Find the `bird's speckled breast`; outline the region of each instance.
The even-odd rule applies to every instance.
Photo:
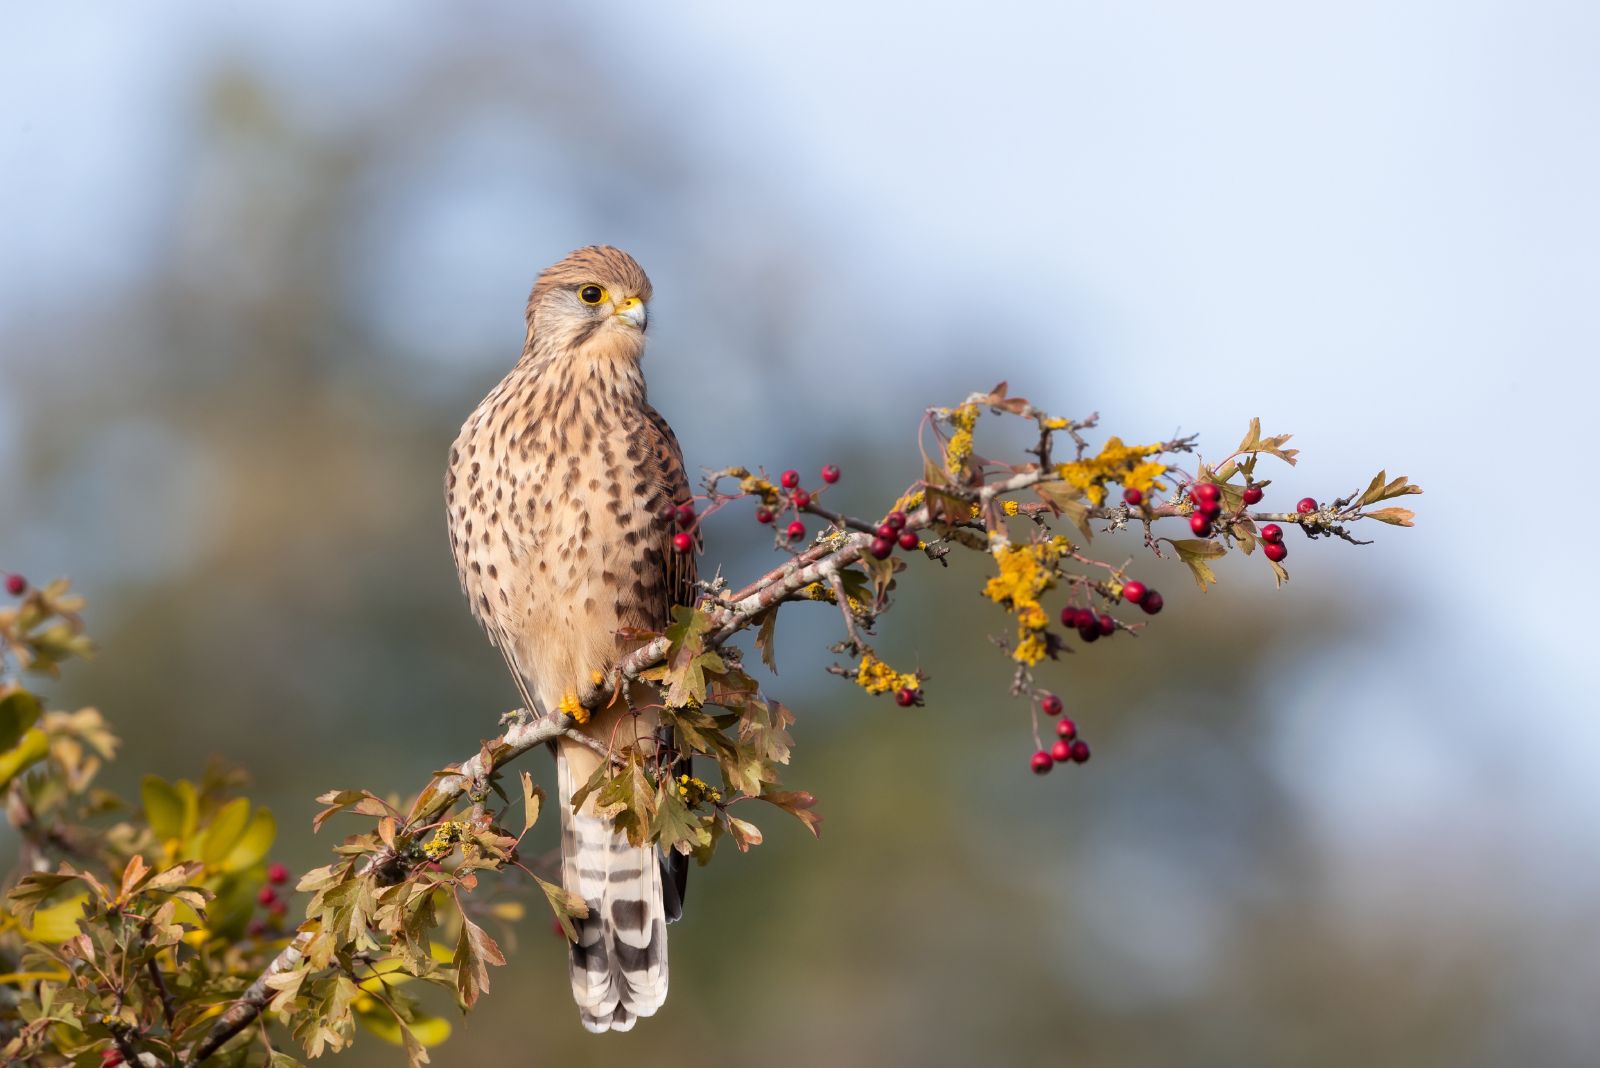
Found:
[[[463,588],[474,611],[535,698],[546,709],[557,707],[565,694],[586,691],[619,655],[617,632],[623,626],[653,626],[657,621],[629,618],[621,603],[645,575],[659,488],[652,483],[638,434],[644,391],[635,364],[622,369],[601,365],[518,366],[478,407],[453,446],[445,484],[452,544]]]

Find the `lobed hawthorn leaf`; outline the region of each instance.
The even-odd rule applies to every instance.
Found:
[[[530,773],[522,770],[520,777],[524,809],[524,823],[523,834],[527,833],[536,824],[544,795],[542,789],[534,784]]]
[[[707,688],[706,673],[721,675],[728,669],[719,653],[706,648],[706,638],[712,627],[712,620],[707,613],[683,606],[675,606],[672,613],[676,622],[665,631],[670,643],[664,662],[664,671],[660,677],[666,688],[663,701],[670,706],[698,705],[704,701]]]
[[[1410,527],[1414,525],[1412,521],[1416,515],[1412,510],[1396,507],[1391,507],[1363,513],[1363,517],[1377,520],[1392,525]]]
[[[778,606],[774,605],[758,616],[758,627],[755,638],[755,643],[764,665],[776,676],[778,671],[775,655],[775,628]]]
[[[498,945],[486,931],[463,914],[461,920],[462,926],[455,952],[456,988],[459,1002],[465,1010],[470,1010],[481,996],[489,990],[488,965],[503,966],[506,960]]]
[[[0,788],[7,786],[14,778],[46,758],[50,751],[49,737],[46,732],[36,727],[31,727],[24,731],[18,743],[0,755]]]
[[[1189,567],[1200,589],[1205,592],[1209,584],[1215,584],[1217,580],[1207,561],[1226,555],[1226,549],[1218,542],[1206,539],[1188,539],[1178,540],[1163,539],[1168,541],[1174,547],[1183,563]]]
[[[1278,561],[1267,560],[1274,574],[1277,588],[1280,588],[1289,581],[1289,573]]]
[[[711,836],[701,819],[688,806],[669,781],[661,783],[657,793],[654,817],[651,826],[651,835],[665,847],[687,855],[699,848],[710,844]]]
[[[1260,418],[1252,418],[1248,432],[1236,452],[1241,453],[1266,453],[1292,465],[1297,465],[1298,449],[1288,449],[1283,446],[1292,438],[1292,434],[1281,434],[1265,438],[1261,437]]]
[[[568,940],[575,943],[579,937],[572,919],[588,917],[590,911],[587,904],[579,895],[562,887],[534,876],[536,882],[544,893],[557,921]]]
[[[1084,538],[1086,544],[1092,541],[1093,535],[1088,522],[1089,516],[1088,507],[1081,501],[1084,495],[1081,489],[1063,482],[1044,482],[1035,486],[1035,492],[1044,502],[1069,519]]]
[[[760,799],[776,806],[799,819],[815,837],[820,838],[820,823],[823,817],[812,810],[816,803],[815,797],[806,791],[773,791],[760,794]]]
[[[751,846],[763,844],[763,834],[755,824],[730,816],[727,821],[729,835],[740,852],[747,852]]]
[[[1400,476],[1390,482],[1385,471],[1381,470],[1373,479],[1356,503],[1357,507],[1363,507],[1369,504],[1403,495],[1416,494],[1423,492],[1421,487],[1410,483],[1407,476]],[[1400,525],[1412,525],[1408,523]]]

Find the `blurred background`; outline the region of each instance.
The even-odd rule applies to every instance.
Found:
[[[1260,557],[1227,560],[1204,598],[1178,563],[1144,559],[1135,570],[1169,599],[1158,626],[1045,669],[1096,750],[1092,763],[1033,778],[1026,710],[1003,695],[1009,672],[982,636],[1005,628],[973,571],[915,565],[879,649],[932,672],[927,709],[902,711],[823,674],[832,611],[785,611],[773,690],[799,713],[791,781],[821,797],[822,840],[774,811],[764,846],[695,874],[686,920],[673,930],[673,997],[631,1035],[595,1039],[578,1029],[558,943],[535,908],[483,1006],[435,1055],[435,1063],[954,1064],[1583,1064],[1600,1057],[1600,852],[1591,658],[1595,506],[1584,481],[1600,338],[1599,8],[1582,2],[1357,4],[617,4],[552,14],[513,4],[290,3],[8,6],[0,62],[0,568],[77,580],[102,654],[51,689],[55,703],[99,705],[128,739],[110,784],[134,793],[140,772],[195,776],[212,753],[247,767],[280,818],[280,857],[303,871],[333,842],[310,834],[313,794],[336,785],[413,792],[436,766],[471,753],[515,695],[459,597],[441,516],[443,458],[461,420],[518,355],[525,295],[539,269],[580,244],[611,242],[633,251],[653,277],[651,399],[675,424],[691,465],[843,466],[842,504],[873,513],[920,472],[913,434],[921,411],[1009,378],[1013,391],[1137,441],[1197,431],[1209,456],[1226,454],[1255,415],[1305,449],[1299,468],[1273,468],[1269,505],[1351,492],[1383,467],[1422,483],[1417,530],[1377,529],[1369,548],[1291,538],[1291,587],[1277,592]],[[767,562],[764,531],[737,509],[711,523],[709,559],[744,577]],[[393,1065],[401,1054],[366,1036],[346,1062]]]

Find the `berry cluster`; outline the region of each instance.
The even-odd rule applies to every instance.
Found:
[[[1208,538],[1212,535],[1214,525],[1222,512],[1221,490],[1217,484],[1208,482],[1191,484],[1188,493],[1195,510],[1189,515],[1190,528],[1197,537]]]
[[[1042,749],[1035,752],[1030,759],[1030,767],[1035,774],[1043,775],[1049,772],[1056,763],[1069,763],[1084,764],[1090,759],[1091,753],[1089,745],[1077,735],[1077,726],[1071,718],[1061,717],[1056,724],[1056,732],[1058,739],[1048,750]],[[1061,716],[1064,706],[1059,696],[1052,693],[1043,693],[1039,699],[1039,709],[1046,715],[1052,717]]]
[[[290,873],[285,865],[275,862],[267,868],[267,884],[262,886],[256,897],[257,904],[268,913],[266,918],[252,918],[246,930],[250,937],[262,937],[270,930],[281,930],[287,911],[287,903],[280,898],[277,888],[288,882]]]
[[[921,543],[916,531],[908,526],[908,517],[903,511],[895,510],[889,513],[875,531],[875,536],[869,546],[868,552],[875,558],[880,560],[888,558],[893,552],[896,546],[907,550],[916,549]]]

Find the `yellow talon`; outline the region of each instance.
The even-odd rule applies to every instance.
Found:
[[[560,712],[571,717],[575,721],[580,724],[586,723],[589,717],[589,711],[581,704],[576,690],[569,690],[562,697],[558,707]]]

